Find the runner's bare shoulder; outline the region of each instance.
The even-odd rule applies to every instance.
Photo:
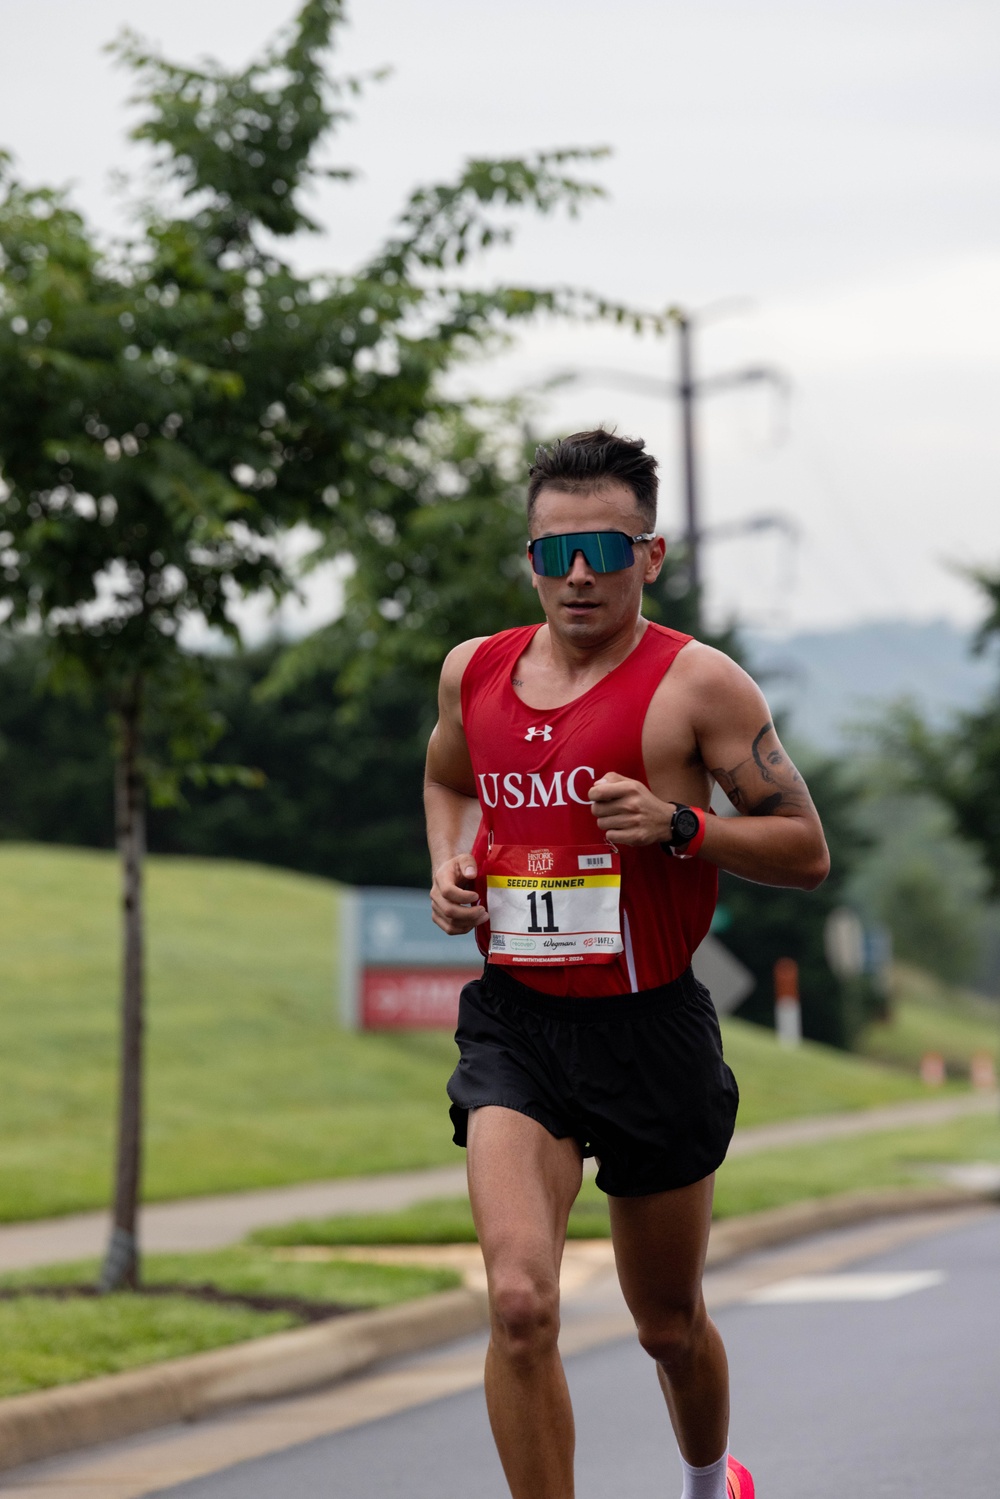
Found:
[[[751,677],[736,661],[718,649],[696,640],[691,640],[677,655],[667,675],[675,687],[700,695],[708,693],[714,696],[743,698],[748,692],[756,694],[759,690]]]
[[[461,685],[465,670],[479,646],[490,637],[484,636],[472,638],[457,645],[447,655],[442,666],[440,682],[440,700],[442,707],[452,710],[460,718]]]
[[[698,741],[704,732],[716,730],[720,723],[731,723],[768,713],[763,697],[756,683],[733,659],[713,647],[693,639],[681,649],[655,691],[648,711],[644,733],[650,743],[679,745],[682,752],[697,754]]]

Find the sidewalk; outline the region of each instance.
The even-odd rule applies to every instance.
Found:
[[[149,1252],[194,1251],[224,1247],[239,1242],[252,1230],[301,1218],[399,1209],[433,1198],[460,1195],[465,1189],[464,1155],[454,1165],[409,1172],[304,1184],[148,1205],[141,1213],[142,1247]],[[869,1133],[945,1123],[959,1117],[1000,1112],[997,1093],[978,1093],[938,1099],[928,1099],[872,1110],[802,1118],[738,1130],[730,1148],[731,1156]],[[108,1214],[102,1211],[0,1226],[0,1272],[102,1254],[108,1233]]]
[[[455,1196],[466,1190],[464,1155],[452,1166],[358,1178],[352,1178],[150,1204],[142,1209],[140,1229],[143,1248],[148,1252],[198,1251],[223,1247],[239,1242],[255,1228],[306,1218],[399,1209],[430,1198]],[[108,1235],[108,1212],[99,1211],[0,1226],[0,1271],[64,1261],[103,1253]]]

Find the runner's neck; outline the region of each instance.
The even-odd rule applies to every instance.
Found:
[[[540,711],[564,706],[582,696],[624,662],[638,646],[646,632],[649,622],[640,614],[632,626],[610,639],[591,646],[577,646],[556,636],[547,624],[542,625],[531,639],[526,650],[515,666],[512,678],[513,691],[529,707]]]

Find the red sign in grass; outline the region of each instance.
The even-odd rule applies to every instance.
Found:
[[[362,975],[361,995],[362,1025],[365,1030],[439,1028],[454,1029],[457,1019],[459,994],[464,983],[481,976],[481,968],[473,969],[411,967],[407,968],[366,968]]]

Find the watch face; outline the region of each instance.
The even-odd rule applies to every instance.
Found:
[[[683,844],[688,842],[697,834],[699,827],[699,821],[697,815],[689,809],[684,808],[676,813],[672,822],[672,843],[677,844]]]

